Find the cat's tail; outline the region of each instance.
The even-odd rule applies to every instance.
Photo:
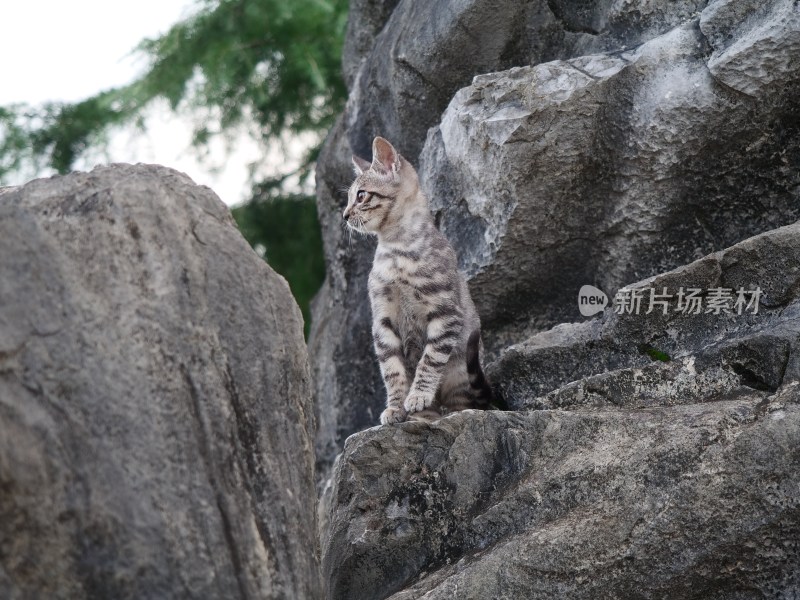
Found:
[[[466,350],[466,365],[471,394],[474,404],[474,408],[481,409],[488,409],[493,399],[493,394],[492,389],[481,368],[479,357],[480,339],[480,331],[474,330],[468,340]]]

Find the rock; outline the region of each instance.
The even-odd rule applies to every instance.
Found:
[[[356,76],[363,62],[369,54],[377,36],[383,28],[396,6],[399,0],[351,0],[348,15],[347,31],[345,36],[342,61],[345,80],[348,89],[352,88]]]
[[[353,151],[362,156],[369,156],[374,136],[379,133],[390,140],[405,157],[415,160],[421,149],[427,129],[437,123],[441,112],[457,89],[469,83],[472,76],[498,67],[503,61],[503,54],[521,59],[524,53],[517,47],[521,40],[521,30],[525,23],[526,4],[517,0],[502,0],[496,3],[485,0],[466,0],[445,5],[433,2],[404,2],[398,4],[381,33],[376,37],[370,53],[353,83],[346,113],[348,138]],[[514,61],[506,59],[506,65],[511,66]]]
[[[612,295],[621,285],[663,272],[800,218],[800,148],[795,16],[791,0],[603,2],[461,0],[447,3],[358,0],[352,5],[344,63],[350,92],[347,109],[332,132],[318,163],[318,210],[323,227],[328,276],[313,312],[314,327],[310,341],[320,425],[317,447],[318,475],[324,480],[346,436],[376,422],[385,396],[372,349],[366,283],[374,246],[370,240],[348,238],[340,225],[346,187],[352,182],[351,153],[367,156],[374,134],[386,135],[420,170],[441,227],[455,245],[483,321],[484,338],[490,357],[537,332],[579,318],[574,299],[580,286],[593,283]]]
[[[487,334],[483,336],[491,352],[520,339],[520,332],[540,330],[577,317],[575,298],[582,285],[590,283],[612,294],[624,284],[680,265],[764,231],[800,219],[800,177],[794,165],[800,165],[800,137],[794,135],[800,115],[795,78],[800,75],[800,62],[790,60],[793,44],[788,35],[773,44],[773,54],[785,57],[789,72],[748,95],[736,93],[717,76],[706,56],[709,50],[696,21],[691,21],[630,51],[587,56],[480,76],[455,95],[439,126],[430,132],[422,158],[422,185],[429,190],[440,227],[455,245]],[[761,24],[779,38],[784,30],[770,19]],[[763,58],[757,44],[740,52]]]
[[[717,381],[720,393],[729,389],[732,381],[741,379],[755,389],[774,391],[786,381],[800,380],[800,357],[788,352],[796,346],[800,330],[800,222],[753,238],[675,270],[625,288],[641,291],[644,298],[639,315],[618,312],[609,307],[601,317],[577,324],[563,324],[504,349],[499,358],[488,366],[487,373],[496,383],[497,390],[511,409],[548,408],[593,402],[598,396],[609,397],[607,385],[622,386],[613,396],[646,407],[649,388],[655,386],[658,395],[673,394],[676,402],[686,400],[686,394],[699,398],[696,392],[680,386],[679,375],[690,370],[692,382],[703,374]],[[701,315],[678,311],[678,291],[694,289],[706,290],[729,289],[734,300],[737,290],[761,290],[757,314],[743,305],[740,312],[730,302],[729,313],[714,314],[704,305]],[[649,289],[673,296],[665,314],[662,306],[649,313]],[[674,363],[653,365],[654,351]],[[678,385],[670,393],[664,386],[664,378]],[[710,381],[703,381],[700,395],[707,392]]]
[[[690,19],[705,2],[690,0],[652,2],[647,8],[627,4],[578,6],[571,2],[551,1],[524,2],[519,0],[462,0],[447,3],[359,0],[352,4],[344,61],[350,95],[346,113],[348,136],[352,150],[364,156],[369,154],[373,137],[379,135],[389,138],[406,158],[416,161],[429,128],[437,124],[443,111],[458,89],[469,84],[474,75],[603,51],[613,51],[639,44]],[[387,10],[394,9],[387,19]]]
[[[464,413],[448,417],[432,425],[412,423],[372,429],[349,438],[336,476],[335,509],[322,567],[333,599],[553,598],[790,598],[800,585],[799,534],[800,412],[798,386],[795,382],[769,397],[756,391],[714,403],[641,410],[597,410]]]
[[[800,12],[795,1],[787,0],[768,2],[718,0],[711,3],[701,16],[700,27],[714,49],[708,64],[709,70],[716,80],[734,90],[756,98],[774,94],[784,95],[791,84],[796,92],[800,71],[795,63],[800,51]]]
[[[285,281],[252,252],[235,227],[228,210],[212,192],[173,170],[150,166],[116,165],[35,182],[1,194],[0,212],[0,598],[313,598],[321,596],[314,507],[311,386],[300,313]]]
[[[626,288],[631,290],[727,287],[763,290],[758,312],[679,314],[671,303],[665,312],[611,314],[576,325],[562,325],[507,350],[491,368],[515,412],[463,412],[432,423],[413,423],[373,428],[349,437],[336,467],[323,546],[323,574],[332,599],[493,598],[707,598],[792,597],[800,586],[800,321],[800,229],[800,222],[756,237],[691,264]]]
[[[318,163],[318,204],[329,274],[315,306],[311,346],[320,428],[317,444],[324,578],[330,598],[707,598],[792,597],[800,587],[800,383],[800,134],[799,14],[793,0],[719,0],[595,3],[464,0],[450,3],[357,1],[354,6],[375,8],[369,15],[351,15],[345,66],[350,95],[345,113],[331,133]],[[514,412],[459,413],[436,422],[372,428],[348,437],[330,478],[326,477],[346,436],[376,422],[385,396],[371,348],[366,282],[374,246],[368,239],[350,239],[341,231],[342,190],[352,181],[350,153],[366,156],[374,134],[385,135],[419,168],[439,225],[455,246],[482,319],[491,381]],[[576,295],[588,283],[608,293],[668,292],[667,312],[614,313],[579,322]],[[707,303],[712,288],[761,292],[759,311],[679,313],[675,296],[688,288],[700,288]]]

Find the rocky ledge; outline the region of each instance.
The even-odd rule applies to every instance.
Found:
[[[323,573],[332,598],[364,599],[461,598],[780,598],[800,589],[800,264],[800,223],[747,240],[686,266],[628,287],[644,293],[651,288],[676,297],[662,310],[607,314],[581,324],[564,324],[506,350],[490,369],[514,412],[464,412],[432,424],[406,423],[396,427],[377,427],[349,437],[335,470],[329,525],[324,535]],[[676,299],[681,288],[761,290],[760,305],[696,314],[681,312]]]

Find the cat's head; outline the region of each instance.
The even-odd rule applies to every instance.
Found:
[[[357,230],[375,234],[397,225],[413,204],[418,203],[418,177],[412,165],[398,153],[388,141],[381,137],[376,137],[373,142],[373,155],[371,163],[356,156],[352,157],[356,178],[348,192],[348,203],[343,216],[349,227]]]

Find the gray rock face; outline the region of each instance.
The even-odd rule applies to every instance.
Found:
[[[594,410],[460,414],[431,425],[404,424],[397,428],[375,428],[349,439],[334,493],[338,502],[324,568],[334,598],[362,599],[529,598],[782,598],[791,597],[800,585],[798,495],[800,409],[797,384],[768,399],[757,392],[721,402],[640,411]]]
[[[376,37],[383,28],[399,0],[351,0],[348,15],[348,25],[344,43],[342,60],[345,79],[348,89],[352,88],[353,83],[363,61],[370,53]]]
[[[212,192],[176,172],[159,167],[118,165],[29,184],[2,194],[0,201],[0,598],[312,598],[320,596],[314,510],[311,386],[300,313],[285,282],[251,251],[235,227],[227,209]]]
[[[800,13],[796,3],[791,0],[776,0],[765,2],[720,0],[713,2],[700,16],[700,28],[714,49],[707,66],[716,80],[732,89],[755,98],[773,94],[781,87],[796,86],[800,75],[795,58],[800,52]]]
[[[429,189],[441,228],[454,242],[463,269],[472,276],[471,287],[492,350],[518,339],[521,329],[538,330],[576,317],[575,304],[578,288],[590,282],[611,294],[624,284],[687,262],[761,232],[800,219],[800,177],[796,165],[800,165],[798,84],[800,62],[791,60],[800,28],[793,28],[784,8],[777,7],[756,21],[755,30],[726,31],[719,22],[724,8],[717,7],[702,29],[741,36],[736,43],[712,52],[695,19],[627,52],[591,55],[476,77],[472,85],[456,93],[439,126],[430,133],[423,155],[423,186]],[[726,61],[749,76],[746,82],[724,72]],[[770,38],[771,54],[763,50],[763,36]]]
[[[558,1],[468,0],[440,3],[417,0],[397,3],[358,0],[352,4],[344,64],[351,92],[346,114],[349,143],[356,153],[368,155],[374,135],[379,134],[389,138],[402,154],[413,161],[420,153],[428,128],[438,123],[442,112],[458,89],[469,84],[474,75],[525,65],[633,46],[664,32],[691,18],[706,3],[696,0],[654,2],[645,8],[621,3],[599,3],[593,6]]]
[[[323,227],[329,276],[314,309],[315,326],[310,340],[320,426],[317,450],[319,473],[324,477],[347,435],[376,422],[385,398],[372,348],[366,282],[374,247],[367,239],[349,239],[340,225],[345,189],[352,180],[350,153],[367,155],[373,135],[387,136],[410,161],[421,164],[422,178],[442,229],[455,245],[483,322],[489,355],[557,323],[578,318],[575,303],[579,286],[592,283],[613,294],[621,285],[663,272],[800,218],[800,123],[797,7],[791,0],[604,2],[520,1],[388,2],[354,1],[344,62],[351,93],[346,110],[318,162],[318,208]]]
[[[376,427],[350,437],[337,464],[323,554],[323,571],[331,598],[365,599],[460,598],[788,598],[800,591],[800,284],[800,223],[755,238],[629,289],[731,288],[760,286],[763,291],[758,312],[679,314],[674,303],[664,312],[616,314],[581,325],[563,325],[508,350],[491,368],[518,412],[464,412],[431,424],[407,423],[394,427]],[[656,347],[670,362],[650,361],[638,347]]]
[[[638,407],[646,406],[647,380],[654,376],[652,383],[662,395],[667,391],[658,380],[665,376],[668,381],[681,377],[679,372],[688,369],[694,379],[712,365],[724,365],[725,373],[706,373],[712,378],[718,375],[719,393],[726,393],[731,382],[742,378],[755,388],[774,392],[784,381],[800,380],[800,358],[790,353],[800,332],[798,297],[800,293],[800,222],[758,236],[693,263],[626,288],[640,291],[643,298],[639,316],[607,309],[602,318],[576,324],[563,324],[505,349],[487,370],[511,409],[554,408],[564,403],[573,404],[580,395],[582,403],[590,404],[604,393],[606,381],[621,385],[621,372],[631,376],[634,380],[623,382],[629,387],[613,392],[616,397],[642,402]],[[678,311],[678,295],[680,290],[701,289],[707,302],[707,290],[728,289],[732,298],[725,313],[705,312],[709,305],[702,306],[700,314]],[[762,290],[757,313],[734,306],[739,290],[757,289]],[[659,306],[647,315],[651,288],[661,295],[665,290],[672,298],[666,312]],[[672,364],[652,363],[653,350],[674,359]],[[693,391],[678,387],[671,392],[685,400]]]

